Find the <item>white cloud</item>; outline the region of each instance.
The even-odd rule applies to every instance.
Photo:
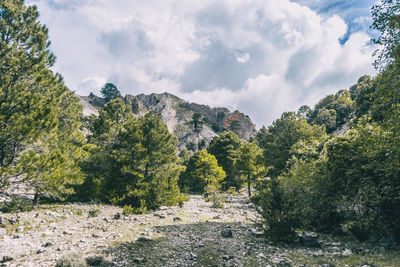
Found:
[[[285,0],[219,0],[187,1],[171,0],[161,1],[119,0],[115,1],[99,0],[76,0],[69,2],[58,0],[37,0],[41,16],[41,21],[49,26],[53,49],[58,58],[55,70],[64,75],[67,86],[81,94],[88,94],[91,90],[97,94],[103,82],[114,82],[122,92],[134,94],[169,91],[190,101],[217,106],[226,106],[232,109],[238,108],[249,115],[259,126],[270,123],[284,111],[296,109],[302,104],[312,104],[325,95],[347,87],[356,82],[360,75],[375,73],[371,65],[373,48],[367,44],[370,38],[366,33],[358,32],[351,34],[347,42],[341,46],[339,40],[349,31],[345,21],[337,15],[322,16],[303,5]]]

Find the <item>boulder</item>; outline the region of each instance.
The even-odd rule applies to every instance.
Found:
[[[307,247],[321,247],[321,241],[320,243],[318,234],[312,232],[302,232],[299,236],[300,243]]]
[[[7,232],[5,228],[0,228],[0,236],[4,236],[7,235]]]
[[[221,236],[225,238],[233,238],[233,233],[231,229],[225,229],[221,231]]]

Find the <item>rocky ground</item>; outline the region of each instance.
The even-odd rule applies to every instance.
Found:
[[[352,242],[339,242],[326,237],[317,240],[317,247],[311,247],[314,241],[312,236],[309,244],[287,246],[283,244],[273,244],[266,239],[256,229],[254,223],[258,215],[244,194],[239,196],[227,196],[223,208],[212,208],[211,202],[205,202],[201,196],[191,196],[189,201],[182,207],[163,207],[157,211],[142,215],[122,215],[122,209],[114,206],[80,204],[46,205],[34,211],[15,214],[0,214],[0,259],[0,266],[57,266],[105,266],[279,266],[400,266],[400,258],[399,251]]]

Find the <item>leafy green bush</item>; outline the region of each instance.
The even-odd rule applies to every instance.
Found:
[[[13,199],[9,202],[5,202],[1,204],[0,208],[1,212],[6,213],[10,213],[25,212],[33,210],[33,202],[29,200]]]
[[[188,194],[185,194],[181,193],[179,198],[178,201],[178,205],[179,207],[183,207],[184,203],[185,202],[189,200],[190,198]]]
[[[234,187],[230,187],[226,192],[226,193],[231,195],[236,196],[238,195],[238,192],[236,188]]]
[[[191,192],[198,193],[203,193],[208,185],[212,184],[218,189],[220,188],[220,184],[222,180],[226,177],[225,171],[218,165],[218,162],[214,155],[210,154],[205,150],[201,150],[196,152],[189,160],[188,165],[185,172],[181,175],[179,183],[181,187],[189,187]]]
[[[297,205],[296,199],[292,199],[283,189],[278,179],[272,179],[267,184],[268,187],[254,195],[251,199],[255,205],[257,210],[262,216],[261,226],[263,227],[265,235],[271,240],[277,242],[294,242],[297,238],[296,230],[300,225],[299,215],[295,213],[295,205]]]
[[[208,196],[204,199],[208,202],[211,201],[212,203],[212,208],[223,208],[224,206],[222,202],[223,202],[223,198],[221,196],[217,187],[213,185],[208,185],[205,190],[205,195]]]
[[[349,222],[345,224],[344,228],[354,236],[358,240],[362,242],[368,240],[370,236],[371,233],[369,228],[365,223],[359,222]]]
[[[134,214],[134,210],[132,206],[130,205],[126,205],[123,207],[123,211],[122,214],[125,215],[129,215]]]
[[[88,213],[88,217],[97,217],[99,215],[100,211],[99,209],[92,209],[94,210],[89,210]]]

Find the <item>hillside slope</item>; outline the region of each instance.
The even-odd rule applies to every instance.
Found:
[[[159,115],[170,131],[178,137],[179,142],[178,144],[179,150],[188,149],[193,151],[207,147],[212,138],[218,135],[222,130],[230,130],[234,132],[243,140],[249,140],[256,132],[256,128],[248,116],[238,111],[232,112],[226,108],[212,108],[206,105],[202,105],[194,103],[190,103],[174,95],[168,93],[154,94],[149,95],[141,94],[135,96],[127,94],[124,98],[125,103],[131,106],[134,114],[141,116],[150,111]],[[87,96],[80,96],[81,102],[84,106],[84,115],[88,116],[92,114],[97,115],[99,109],[103,107],[105,103],[104,99],[93,94]],[[194,128],[192,116],[196,113],[201,114],[202,127]]]

